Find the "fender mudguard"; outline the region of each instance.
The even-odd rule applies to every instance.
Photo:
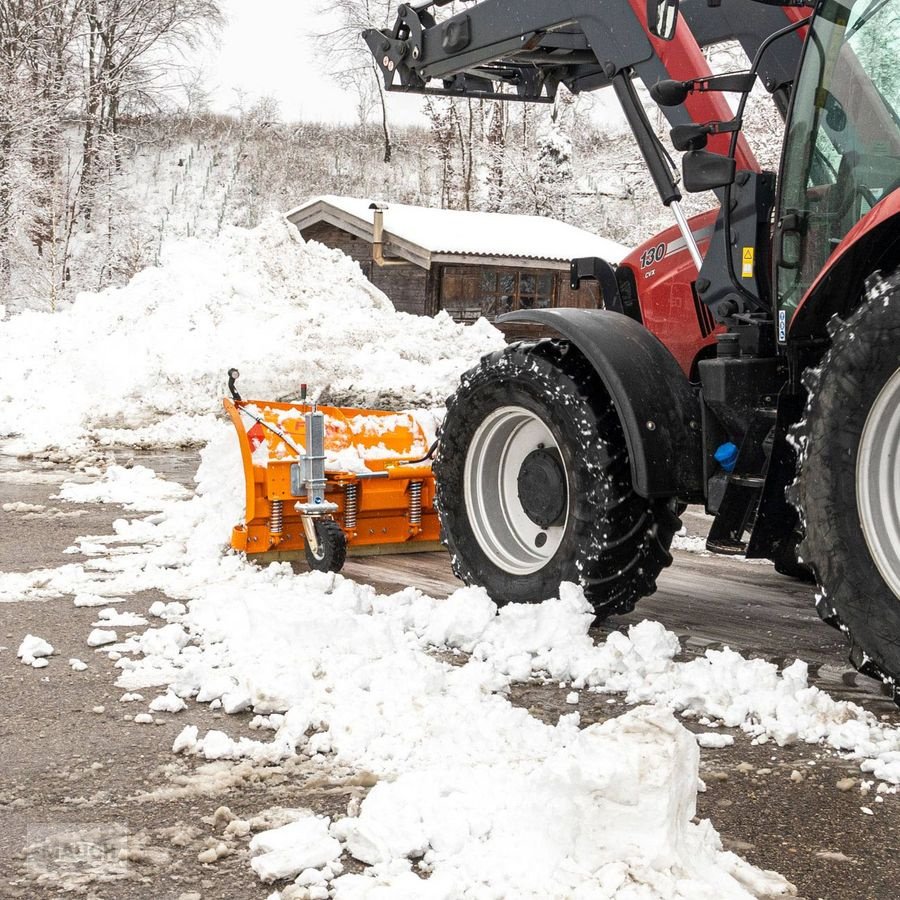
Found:
[[[639,496],[650,498],[679,496],[684,499],[702,497],[702,438],[700,405],[697,394],[673,357],[659,340],[643,326],[623,314],[609,311],[564,308],[512,312],[499,317],[498,322],[539,324],[552,330],[576,347],[592,365],[605,385],[622,424],[629,453],[633,486]]]
[[[789,342],[807,338],[825,337],[827,324],[832,315],[849,316],[863,297],[865,279],[875,271],[884,270],[887,274],[896,268],[900,254],[900,189],[894,189],[857,222],[831,254],[825,266],[801,300],[789,326]]]

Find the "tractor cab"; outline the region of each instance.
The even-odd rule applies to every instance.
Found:
[[[900,0],[826,0],[815,17],[795,86],[783,152],[776,248],[776,284],[780,343],[786,342],[786,328],[799,304],[847,233],[877,204],[900,185],[900,28]]]

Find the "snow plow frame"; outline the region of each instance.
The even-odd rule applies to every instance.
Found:
[[[306,551],[302,513],[296,508],[305,498],[298,459],[279,432],[299,447],[305,447],[305,415],[315,409],[326,416],[326,450],[342,449],[350,440],[367,449],[383,444],[384,455],[365,460],[370,472],[362,473],[326,466],[325,500],[336,505],[331,516],[346,536],[348,556],[444,550],[439,541],[440,528],[434,506],[434,482],[430,461],[414,451],[425,439],[420,427],[392,429],[378,434],[378,441],[354,427],[356,417],[387,418],[398,414],[372,410],[252,400],[222,400],[237,433],[245,481],[245,521],[232,529],[231,547],[261,562],[302,560]],[[247,429],[241,412],[245,410],[255,423]],[[264,442],[269,452],[261,451]]]

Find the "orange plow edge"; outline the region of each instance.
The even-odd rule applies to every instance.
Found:
[[[434,507],[434,482],[426,433],[412,414],[253,400],[223,400],[238,436],[246,486],[246,521],[233,527],[231,547],[263,561],[306,559],[313,568],[338,570],[343,561],[343,551],[337,564],[318,564],[307,539],[312,518],[304,515],[315,499],[303,479],[303,459],[306,454],[308,413],[317,412],[324,414],[324,503],[329,517],[341,530],[349,556],[439,550],[440,526]]]

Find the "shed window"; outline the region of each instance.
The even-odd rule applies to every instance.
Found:
[[[491,320],[504,313],[517,310],[546,308],[557,305],[557,284],[554,272],[543,270],[525,270],[456,266],[445,266],[441,281],[441,306],[457,321],[470,322],[482,316]]]

